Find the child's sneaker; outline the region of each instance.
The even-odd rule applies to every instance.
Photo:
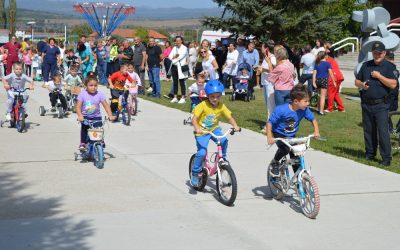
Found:
[[[198,187],[199,185],[199,178],[198,174],[194,174],[192,173],[191,179],[190,181],[192,186],[194,187]]]
[[[12,114],[8,113],[6,115],[6,121],[11,121],[11,115]]]
[[[56,111],[56,107],[51,107],[51,112],[55,112]]]
[[[154,91],[153,90],[152,87],[150,87],[145,91],[150,92]]]
[[[178,99],[174,97],[170,102],[173,103],[177,103],[178,101]]]
[[[185,98],[181,98],[178,103],[181,104],[185,104],[186,102]]]
[[[84,152],[86,151],[86,144],[85,143],[81,143],[79,146],[79,151]]]
[[[272,167],[270,172],[271,176],[275,178],[275,180],[280,180],[279,169],[279,163],[274,159],[273,159],[270,164]]]

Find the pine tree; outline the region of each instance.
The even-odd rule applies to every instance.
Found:
[[[17,5],[16,0],[10,0],[9,11],[9,25],[10,37],[14,36],[16,31],[16,17]]]
[[[328,14],[327,8],[331,5],[342,0],[245,0],[212,0],[225,9],[222,17],[206,17],[202,20],[203,24],[216,30],[220,29],[237,34],[251,35],[255,35],[263,40],[271,38],[277,41],[285,40],[294,45],[303,45],[313,41],[317,38],[332,40],[336,40],[343,35],[343,30],[348,22],[353,9],[347,9],[345,10],[348,15],[337,15],[330,13]]]

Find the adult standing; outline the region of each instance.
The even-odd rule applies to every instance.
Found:
[[[189,46],[189,72],[192,78],[195,78],[195,73],[194,75],[195,69],[195,68],[197,60],[197,56],[196,43],[192,42]]]
[[[108,41],[106,47],[108,59],[107,62],[107,78],[119,70],[118,55],[119,54],[118,49],[117,40],[115,37],[111,37]]]
[[[236,45],[234,43],[230,43],[228,47],[227,59],[223,67],[223,82],[225,86],[225,88],[233,88],[233,87],[236,83],[236,79],[238,64],[239,53],[236,49]]]
[[[49,40],[49,44],[44,48],[42,53],[42,57],[43,67],[42,65],[43,71],[43,78],[45,83],[49,81],[49,78],[51,78],[57,73],[58,69],[58,63],[60,55],[60,51],[58,47],[56,46],[55,42],[56,42],[54,38],[50,38]]]
[[[250,65],[253,70],[254,66],[258,66],[259,64],[260,59],[258,51],[255,49],[255,45],[254,42],[250,42],[247,47],[247,49],[243,52],[242,59],[239,63],[239,65],[242,63],[246,63]],[[254,84],[255,83],[256,75],[253,71],[251,82]],[[260,87],[258,86],[257,86],[258,88]]]
[[[100,84],[105,85],[109,84],[108,83],[107,76],[106,77],[107,65],[107,52],[104,41],[102,40],[98,40],[97,47],[95,50],[97,62],[97,68],[98,76]]]
[[[120,64],[127,64],[132,62],[133,58],[133,50],[130,46],[128,41],[126,40],[124,40],[122,44],[123,49],[118,55],[119,60],[120,58]]]
[[[275,55],[273,54],[275,43],[273,40],[268,40],[267,42],[263,44],[262,48],[262,52],[264,57],[261,67],[261,84],[263,87],[264,96],[267,112],[267,121],[275,108],[275,101],[274,92],[275,92],[273,84],[269,81],[269,73],[273,70],[277,63],[277,61]]]
[[[7,75],[11,73],[12,71],[12,64],[19,61],[18,54],[19,56],[19,50],[21,49],[21,45],[16,41],[16,37],[14,36],[12,36],[11,41],[10,41],[4,45],[4,49],[7,49],[8,53],[7,62],[7,69],[6,73]]]
[[[312,49],[311,53],[314,54],[315,57],[317,57],[318,53],[321,52],[325,52],[324,44],[322,40],[321,39],[317,39],[315,43],[315,47]]]
[[[146,69],[148,72],[150,87],[152,90],[152,97],[155,97],[160,98],[161,94],[160,72],[160,64],[163,58],[163,54],[161,49],[156,43],[154,38],[150,36],[149,40],[148,45],[146,52],[146,62],[147,64]]]
[[[360,90],[363,126],[366,155],[366,160],[374,160],[377,152],[378,142],[382,161],[379,163],[384,166],[390,166],[392,157],[391,156],[391,149],[388,118],[389,106],[388,99],[391,89],[396,88],[397,80],[394,73],[396,69],[394,65],[385,60],[385,45],[381,42],[377,41],[372,44],[372,49],[373,59],[364,63],[360,69],[356,77],[355,84]]]
[[[277,66],[272,70],[268,76],[269,81],[274,84],[274,91],[275,105],[278,106],[286,103],[290,103],[290,92],[294,86],[294,81],[295,71],[294,66],[288,59],[288,54],[286,49],[282,46],[276,46],[274,49],[274,53],[276,57],[277,62]]]
[[[327,110],[324,111],[326,112],[330,112],[334,111],[334,104],[336,103],[337,108],[339,112],[345,112],[345,110],[344,105],[339,93],[341,83],[344,81],[344,77],[337,62],[336,61],[332,56],[331,58],[332,53],[329,53],[329,45],[325,44],[326,52],[326,61],[331,64],[333,76],[334,76],[334,80],[333,78],[329,76],[328,81],[328,105]],[[335,81],[336,85],[334,83]]]
[[[223,66],[225,63],[227,55],[227,53],[225,53],[223,44],[222,43],[220,40],[216,40],[216,46],[213,52],[213,54],[216,59],[218,66],[217,72],[218,74],[219,79],[222,81],[223,74],[222,73]]]
[[[309,94],[310,97],[314,91],[312,80],[312,77],[315,65],[316,58],[314,54],[312,53],[311,52],[311,47],[312,46],[308,45],[305,48],[305,53],[301,58],[300,63],[300,67],[303,68],[302,74],[299,79],[299,83],[303,84],[307,81],[307,87]]]
[[[145,82],[145,70],[146,52],[146,48],[141,41],[141,37],[135,37],[134,39],[133,54],[133,64],[135,68],[135,71],[139,76],[141,80],[142,86],[139,90],[139,94],[144,94],[144,90],[146,89]]]
[[[219,79],[218,73],[217,71],[219,67],[215,57],[211,54],[208,53],[208,51],[202,48],[200,51],[201,65],[202,63],[203,72],[207,73],[206,74],[206,79],[209,80]]]
[[[170,101],[173,103],[177,102],[181,104],[187,103],[185,100],[186,96],[186,85],[185,81],[188,77],[189,70],[183,70],[182,67],[187,66],[187,61],[186,59],[188,55],[188,51],[187,47],[183,43],[183,39],[180,35],[175,38],[175,46],[170,53],[169,58],[172,62],[171,70],[171,74],[173,79],[174,93],[174,98]],[[178,89],[178,84],[180,85],[182,98],[178,101],[177,97]]]
[[[163,56],[164,60],[163,58],[164,68],[166,73],[167,79],[170,79],[172,75],[168,74],[170,70],[172,61],[169,58],[169,54],[171,53],[172,49],[171,43],[170,41],[166,41],[164,45]]]
[[[238,62],[242,62],[243,54],[246,49],[246,42],[243,38],[239,37],[237,40],[238,45],[237,46],[237,50],[239,54],[238,61]]]
[[[79,56],[81,60],[81,63],[82,75],[84,79],[85,80],[86,80],[87,74],[92,71],[91,51],[87,49],[85,44],[82,41],[78,43],[77,48]]]

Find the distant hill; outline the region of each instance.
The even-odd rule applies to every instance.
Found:
[[[142,6],[136,6],[136,13],[129,18],[132,19],[141,19],[143,20],[148,19],[157,20],[186,19],[201,18],[206,15],[211,16],[220,16],[223,10],[219,8],[196,8],[192,9],[175,7],[169,8],[157,8]],[[69,1],[51,0],[42,0],[38,1],[26,0],[17,0],[18,9],[23,9],[25,14],[29,14],[27,10],[36,11],[38,17],[42,18],[51,19],[58,18],[60,14],[64,16],[81,16],[73,11],[73,2]],[[22,17],[20,12],[18,15]]]

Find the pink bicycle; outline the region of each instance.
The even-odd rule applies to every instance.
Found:
[[[236,198],[237,194],[237,182],[235,174],[228,160],[223,160],[222,153],[221,139],[226,137],[229,134],[234,135],[235,131],[232,127],[223,136],[218,136],[213,133],[208,131],[204,131],[204,135],[208,133],[217,140],[217,152],[213,153],[209,158],[208,155],[208,150],[202,164],[202,170],[200,174],[200,178],[198,187],[192,187],[197,191],[202,191],[207,183],[208,176],[212,176],[216,174],[216,179],[217,191],[220,201],[225,205],[229,206],[233,204]],[[189,166],[189,179],[191,179],[192,171],[192,166],[193,166],[196,154],[193,154],[190,159]]]

